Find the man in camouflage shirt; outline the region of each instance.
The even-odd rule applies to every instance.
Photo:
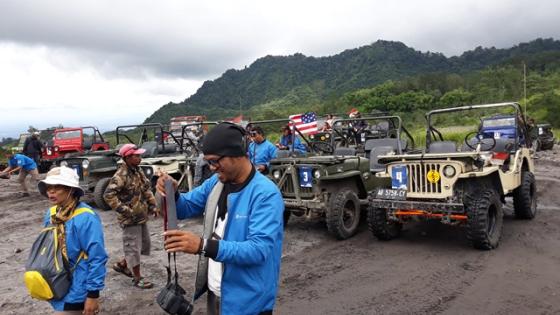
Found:
[[[124,258],[112,266],[114,270],[133,278],[133,285],[140,288],[150,288],[154,285],[140,276],[140,255],[149,255],[151,243],[147,225],[148,217],[152,213],[156,218],[159,213],[154,195],[151,190],[151,185],[139,167],[141,160],[140,156],[145,150],[139,149],[133,144],[126,144],[118,151],[124,162],[118,169],[112,178],[104,194],[104,199],[111,208],[116,211],[119,223],[123,230],[123,240]],[[132,267],[132,273],[128,267]]]

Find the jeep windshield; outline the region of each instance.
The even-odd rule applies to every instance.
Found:
[[[492,118],[483,120],[482,123],[483,128],[492,127],[515,127],[516,125],[515,118],[513,117],[506,117],[502,118]]]
[[[72,131],[67,131],[57,132],[55,136],[55,139],[61,140],[68,139],[79,138],[80,136],[80,131],[78,130],[70,130]]]

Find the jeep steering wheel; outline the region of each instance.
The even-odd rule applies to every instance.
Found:
[[[334,153],[334,147],[330,143],[322,141],[318,141],[316,142],[312,142],[311,144],[311,148],[315,151],[321,152],[325,153],[330,154]]]
[[[483,138],[483,134],[479,133],[479,131],[475,131],[467,134],[464,139],[465,144],[472,150],[476,150],[477,146],[480,144],[482,149],[483,146],[490,146],[486,149],[485,147],[484,151],[489,151],[493,149],[496,145],[496,139],[492,137],[488,138]],[[492,143],[491,144],[483,141],[486,139],[491,139]],[[476,139],[476,143],[472,143],[468,140],[474,139],[472,138]]]

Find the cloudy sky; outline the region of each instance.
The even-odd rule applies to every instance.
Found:
[[[141,123],[146,117],[168,102],[179,102],[196,92],[204,80],[214,80],[227,69],[247,67],[257,58],[267,55],[287,55],[299,52],[309,56],[327,56],[371,43],[379,39],[399,41],[420,51],[442,52],[447,56],[458,55],[477,46],[505,48],[540,37],[560,39],[560,2],[556,0],[419,0],[368,1],[354,0],[322,1],[288,0],[276,1],[256,0],[252,1],[124,0],[55,1],[51,0],[0,0],[0,137],[16,136],[30,125],[41,128],[62,124],[66,126],[97,125],[104,131],[113,129],[119,124]]]

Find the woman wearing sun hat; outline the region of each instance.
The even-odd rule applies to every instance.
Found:
[[[79,185],[79,178],[75,171],[67,167],[62,166],[54,168],[48,172],[46,178],[38,183],[38,188],[40,193],[48,198],[52,206],[45,215],[44,222],[45,227],[51,223],[56,226],[62,239],[58,239],[62,245],[62,252],[69,264],[74,270],[72,276],[72,283],[68,292],[62,299],[49,301],[57,314],[83,314],[90,315],[99,313],[99,293],[104,287],[104,281],[106,273],[105,265],[108,259],[104,244],[103,227],[99,217],[90,206],[78,199],[85,194],[83,190]],[[83,251],[84,258],[78,259]]]

